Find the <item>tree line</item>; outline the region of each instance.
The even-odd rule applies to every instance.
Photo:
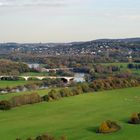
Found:
[[[30,70],[30,69],[27,64],[19,62],[17,62],[19,63],[8,60],[0,60],[0,75],[19,75],[20,73],[29,72]]]
[[[28,79],[32,81],[33,80],[34,82],[29,83],[24,85],[20,85],[13,87],[9,87],[9,86],[2,88],[0,88],[0,94],[12,93],[19,92],[34,90],[41,89],[49,87],[61,87],[65,86],[65,82],[61,79],[53,79],[47,78],[49,79],[45,79],[42,81],[34,81],[36,80],[34,79]]]
[[[130,69],[140,69],[140,64],[131,64],[133,63],[127,65],[129,66],[126,66]]]
[[[101,79],[95,80],[95,81],[91,83],[87,83],[77,84],[76,86],[72,87],[68,87],[62,88],[58,90],[53,89],[47,94],[42,97],[36,93],[31,94],[27,95],[26,94],[24,95],[15,96],[13,97],[9,100],[0,101],[0,109],[3,110],[7,110],[12,108],[13,107],[19,106],[27,104],[31,104],[40,102],[45,101],[49,102],[52,101],[58,100],[62,98],[67,97],[74,96],[86,93],[94,92],[104,90],[108,90],[120,88],[134,87],[139,85],[140,84],[138,80],[137,79],[123,78],[110,77],[106,79]]]

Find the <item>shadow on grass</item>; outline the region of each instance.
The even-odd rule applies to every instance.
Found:
[[[95,126],[97,127],[88,127],[86,130],[90,132],[98,134],[98,128],[100,127]]]
[[[130,124],[130,120],[127,118],[125,118],[121,120],[120,121],[126,124]]]
[[[131,119],[126,118],[120,121],[122,121],[122,122],[128,125],[139,125],[134,123],[133,123],[129,120]]]

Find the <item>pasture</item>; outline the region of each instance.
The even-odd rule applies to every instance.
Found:
[[[1,80],[0,83],[0,88],[11,87],[13,87],[27,84],[32,82],[33,84],[33,81],[23,81],[25,80],[21,81],[20,80],[18,81],[10,81],[6,80],[6,81]]]
[[[128,67],[127,67],[129,63],[125,63],[117,62],[119,63],[115,62],[117,63],[100,63],[103,65],[107,66],[111,65],[120,67],[120,71],[123,72],[129,71],[130,72],[134,75],[136,76],[140,76],[140,69],[128,69]],[[131,63],[134,64],[140,64],[138,63]]]
[[[9,111],[0,111],[0,139],[5,140],[15,140],[18,136],[24,140],[28,137],[33,137],[47,132],[48,133],[58,137],[65,134],[68,138],[68,140],[136,140],[140,139],[140,125],[133,125],[126,123],[133,112],[140,112],[140,87],[136,87],[134,88],[121,89],[115,90],[105,91],[87,94],[83,94],[78,96],[65,98],[58,101],[50,102],[49,103],[45,102],[37,104],[24,106],[15,108]],[[112,120],[116,122],[121,125],[122,129],[118,132],[110,134],[97,134],[96,131],[97,127],[105,120]]]

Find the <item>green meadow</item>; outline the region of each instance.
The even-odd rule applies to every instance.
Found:
[[[52,88],[48,89],[44,89],[34,90],[24,92],[14,93],[4,94],[0,95],[0,100],[7,100],[15,96],[26,94],[30,94],[34,92],[40,94],[38,95],[42,96],[48,93],[51,89]]]
[[[31,105],[27,105],[20,107],[15,108],[9,111],[0,111],[0,140],[15,140],[18,136],[24,140],[28,137],[34,137],[41,134],[46,133],[46,132],[55,136],[58,137],[65,134],[68,138],[68,140],[140,140],[140,125],[132,125],[127,123],[132,113],[136,112],[140,112],[140,87],[134,87],[136,88],[131,88],[114,90],[106,91],[84,94],[77,96],[72,97],[64,98],[58,101],[48,102],[50,103],[44,102],[40,103]],[[107,120],[111,120],[115,121],[123,127],[120,131],[110,134],[97,134],[96,131],[101,122]],[[1,97],[6,95],[0,95]],[[42,93],[46,91],[42,91]]]
[[[46,72],[28,72],[21,74],[21,76],[48,76],[48,73]]]
[[[127,67],[129,63],[125,63],[121,62],[123,63],[119,62],[115,62],[117,63],[100,63],[103,65],[107,66],[112,65],[117,66],[121,68],[120,71],[122,72],[129,71],[136,76],[140,76],[140,69],[128,69]],[[140,64],[138,63],[131,63],[134,64]]]
[[[1,81],[0,82],[0,88],[11,87],[20,86],[18,85],[23,85],[33,82],[31,81],[19,81],[21,80],[17,81],[6,81],[8,80],[4,81],[3,80]]]

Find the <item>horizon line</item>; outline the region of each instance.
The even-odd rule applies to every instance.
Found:
[[[98,38],[90,40],[91,39],[87,40],[81,40],[75,41],[77,40],[73,41],[68,41],[64,42],[66,41],[63,42],[59,41],[61,42],[57,42],[53,41],[55,42],[52,41],[48,42],[50,41],[46,42],[41,41],[43,42],[39,41],[41,42],[25,42],[11,41],[13,42],[9,41],[6,41],[0,42],[0,44],[9,44],[7,43],[11,44],[9,43],[13,44],[11,43],[16,44],[59,44],[64,43],[62,44],[67,43],[65,44],[71,43],[86,42],[94,41],[101,40],[116,40],[131,39],[140,39],[140,37],[126,37],[114,38],[108,37],[110,38]]]

